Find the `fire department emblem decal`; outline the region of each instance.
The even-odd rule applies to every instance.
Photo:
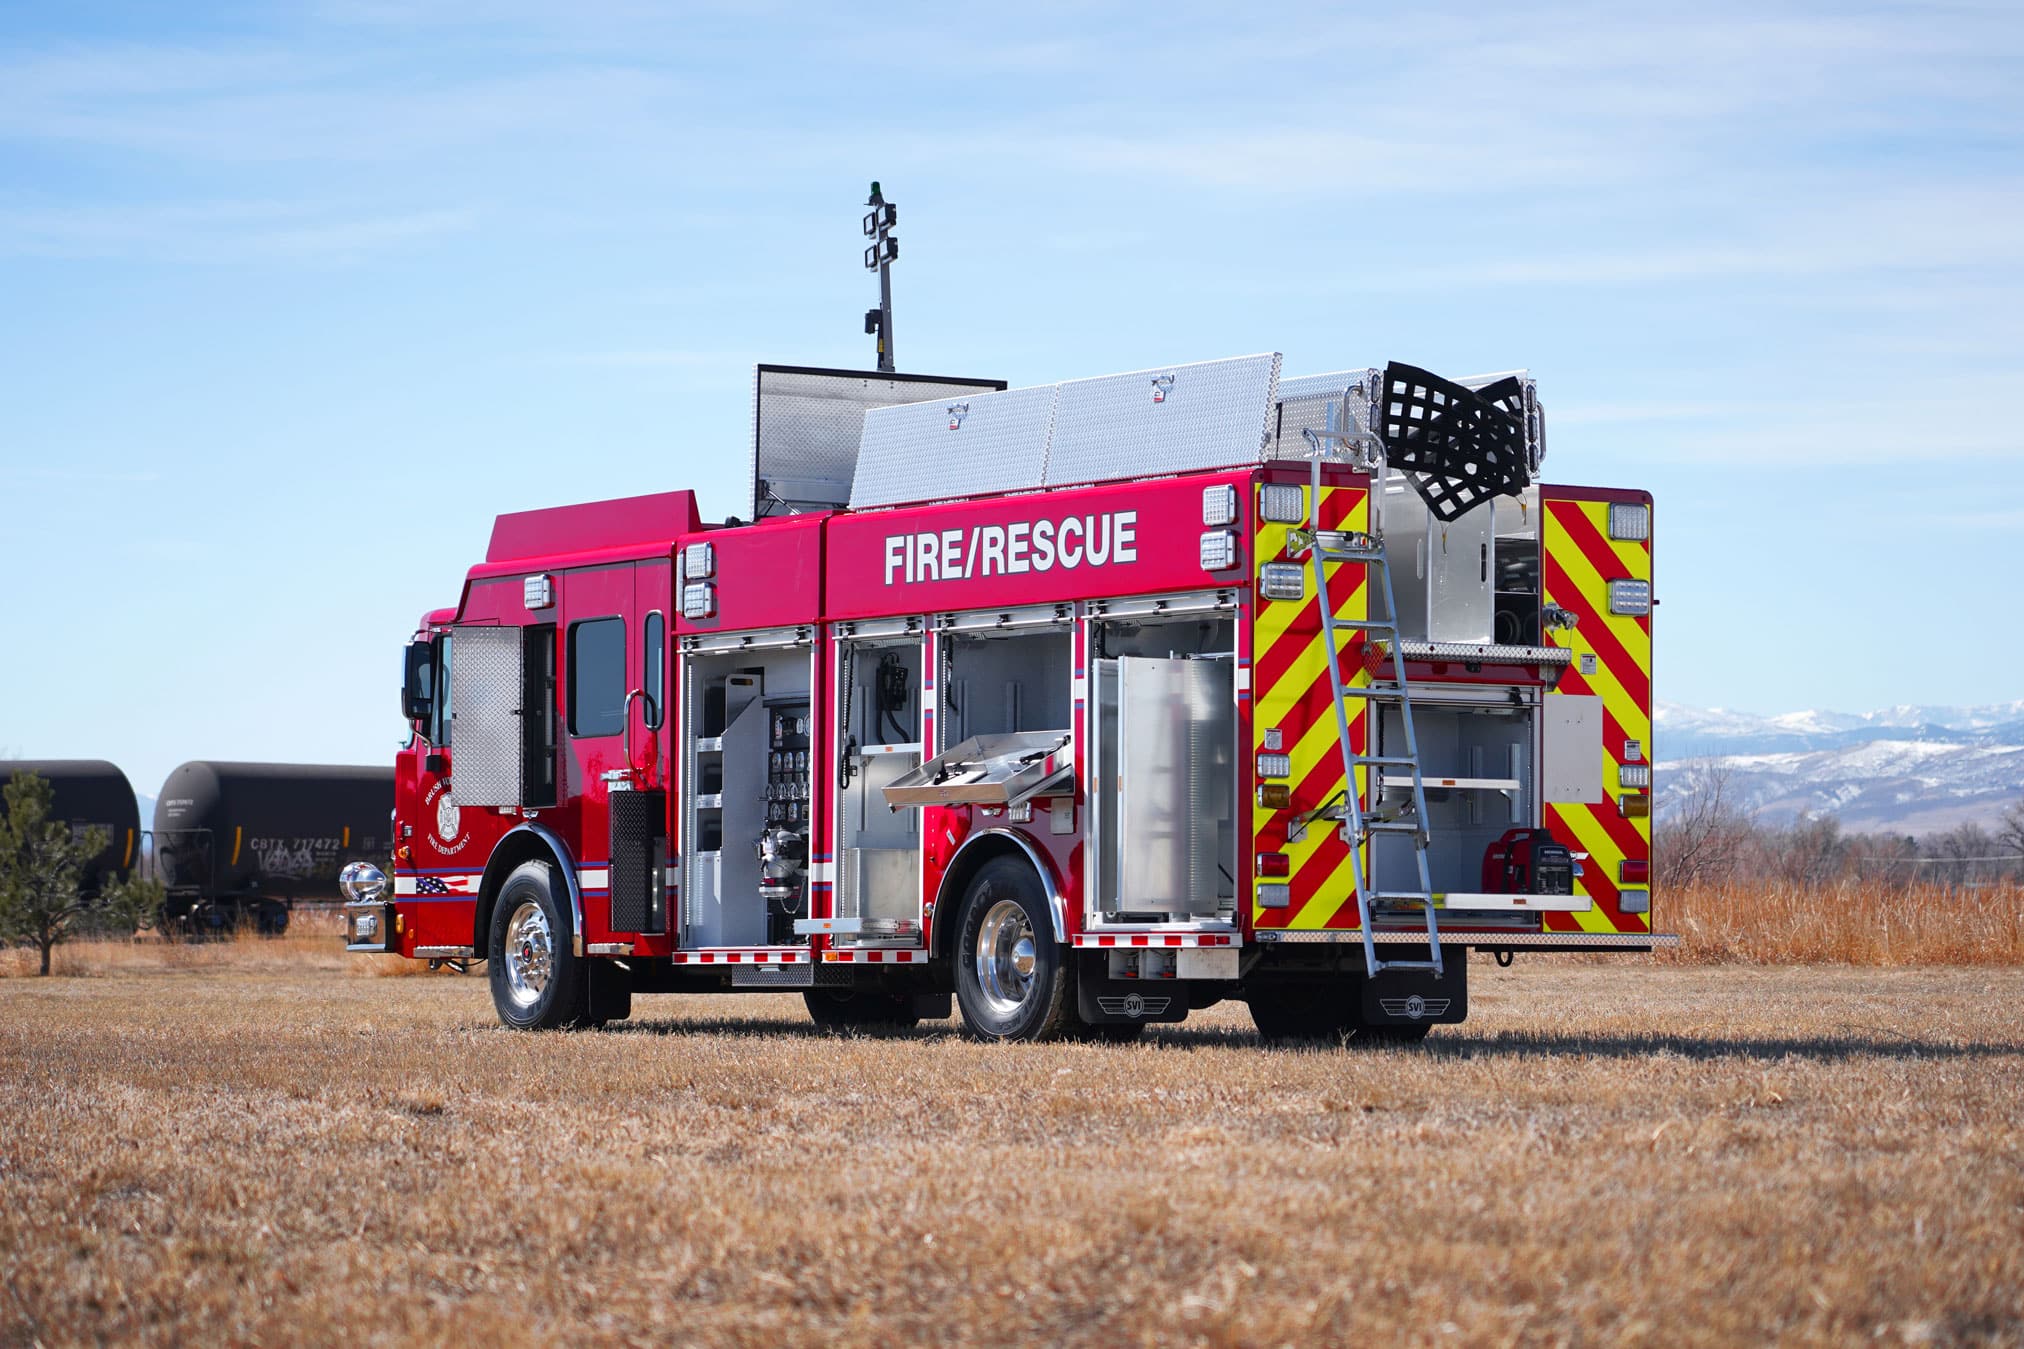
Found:
[[[1439,998],[1428,999],[1416,994],[1402,999],[1391,998],[1379,999],[1385,1014],[1417,1021],[1429,1017],[1438,1017],[1446,1012],[1451,1000]]]
[[[445,855],[453,855],[461,851],[471,840],[463,835],[461,810],[454,801],[448,778],[434,784],[424,798],[424,808],[434,807],[434,828],[438,851]]]

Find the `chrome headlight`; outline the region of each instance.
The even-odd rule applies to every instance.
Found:
[[[380,901],[386,896],[388,889],[387,877],[379,868],[368,862],[355,861],[343,867],[338,880],[339,887],[346,900],[357,903],[371,903]]]

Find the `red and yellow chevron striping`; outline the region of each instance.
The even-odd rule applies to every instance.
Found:
[[[1620,912],[1619,894],[1622,863],[1650,859],[1651,819],[1625,816],[1620,807],[1619,769],[1625,763],[1649,764],[1651,753],[1651,628],[1649,616],[1621,616],[1610,613],[1609,582],[1614,579],[1652,580],[1651,541],[1617,541],[1608,537],[1609,502],[1559,497],[1548,487],[1544,499],[1542,577],[1545,601],[1577,615],[1575,627],[1548,632],[1548,640],[1575,653],[1554,694],[1598,695],[1603,709],[1603,801],[1593,804],[1548,804],[1544,820],[1559,839],[1587,855],[1576,889],[1594,901],[1589,912],[1545,915],[1548,931],[1609,933],[1651,931],[1651,915]]]
[[[1254,754],[1266,750],[1268,731],[1280,732],[1280,751],[1291,757],[1292,810],[1272,811],[1253,804],[1252,835],[1256,851],[1285,853],[1289,862],[1289,876],[1255,881],[1252,913],[1254,928],[1317,930],[1358,926],[1350,852],[1333,823],[1317,823],[1294,841],[1286,837],[1288,823],[1300,814],[1325,807],[1343,791],[1344,773],[1319,612],[1314,602],[1259,598],[1252,633]],[[1323,486],[1319,521],[1324,529],[1361,530],[1368,528],[1368,493],[1363,486]],[[1366,568],[1360,564],[1334,564],[1327,567],[1329,599],[1338,618],[1359,619],[1367,617]],[[1254,555],[1258,565],[1287,559],[1287,536],[1296,526],[1263,521],[1260,517]],[[1348,684],[1366,687],[1372,680],[1364,668],[1363,633],[1343,633],[1339,659]],[[1285,907],[1266,908],[1257,903],[1256,884],[1288,885],[1291,897]],[[1352,744],[1363,752],[1365,711],[1359,704],[1351,722]]]

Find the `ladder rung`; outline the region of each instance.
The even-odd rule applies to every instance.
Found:
[[[1347,697],[1359,697],[1375,699],[1401,699],[1407,694],[1403,686],[1395,685],[1373,685],[1365,687],[1344,687],[1343,694]]]
[[[1414,758],[1397,756],[1354,756],[1351,761],[1354,765],[1363,766],[1415,767],[1418,761]]]
[[[1376,550],[1353,550],[1321,548],[1318,554],[1324,562],[1354,562],[1375,563],[1384,562],[1384,552]]]
[[[1371,897],[1379,902],[1396,903],[1411,903],[1425,905],[1432,903],[1432,895],[1418,892],[1377,892]]]
[[[1387,970],[1396,970],[1442,972],[1442,968],[1431,961],[1380,961],[1376,967],[1379,972]]]
[[[1333,623],[1336,628],[1366,631],[1375,631],[1396,632],[1397,628],[1394,621],[1386,619],[1352,619],[1336,618]]]
[[[1383,821],[1366,821],[1363,826],[1365,832],[1404,833],[1421,833],[1421,825],[1416,821],[1387,820]]]

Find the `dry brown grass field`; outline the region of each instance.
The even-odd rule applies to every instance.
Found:
[[[1235,1003],[1131,1045],[980,1046],[942,1022],[894,1036],[817,1034],[793,997],[640,998],[634,1020],[598,1033],[521,1036],[496,1028],[482,978],[375,978],[420,967],[347,957],[309,922],[287,939],[194,946],[93,944],[59,950],[57,979],[0,978],[0,1343],[377,1341],[1295,1343],[2024,1343],[2024,969],[1918,964],[1948,946],[1904,913],[1895,946],[1838,939],[1865,966],[1741,964],[1712,942],[1686,954],[1715,964],[1538,957],[1472,968],[1473,1019],[1414,1048],[1263,1048]],[[1720,895],[1676,906],[1672,923],[1720,916]],[[2000,936],[2002,906],[1973,920]]]

